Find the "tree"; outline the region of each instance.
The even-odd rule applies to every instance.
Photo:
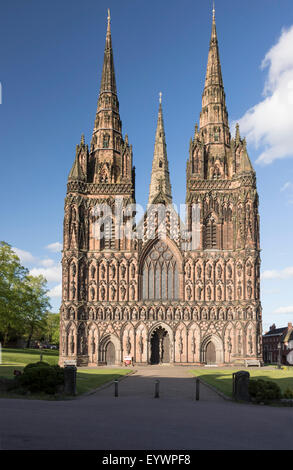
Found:
[[[59,344],[59,333],[60,315],[55,313],[47,313],[46,322],[46,328],[45,337],[48,342],[48,343]]]
[[[29,347],[34,333],[38,332],[38,337],[44,334],[46,330],[47,311],[51,307],[47,295],[48,290],[46,285],[47,283],[46,279],[42,276],[33,276],[27,275],[24,280],[22,287],[23,300],[22,305],[23,326],[25,335],[27,336],[27,347]]]
[[[10,245],[3,241],[0,244],[0,331],[3,337],[3,342],[5,347],[10,334],[14,331],[19,335],[24,333],[27,337],[28,346],[35,331],[44,332],[46,327],[46,313],[50,307],[49,299],[47,296],[46,279],[41,276],[30,276],[28,270],[22,266],[18,257],[13,251]]]
[[[17,330],[22,328],[22,287],[24,280],[28,273],[28,270],[21,265],[18,256],[13,251],[10,245],[3,241],[0,244],[0,330],[3,336],[3,343],[6,344],[11,330]]]

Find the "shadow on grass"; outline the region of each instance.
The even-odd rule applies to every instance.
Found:
[[[227,396],[231,398],[233,397],[233,373],[238,372],[234,370],[229,373],[214,372],[212,373],[204,373],[204,371],[193,371],[193,375],[197,376],[204,382],[214,387],[218,390],[223,393]],[[250,373],[250,380],[258,380],[271,381],[277,384],[280,388],[283,394],[289,387],[293,392],[293,371],[274,370],[268,371],[251,370],[242,368]]]
[[[77,372],[77,382],[76,387],[78,396],[82,395],[86,393],[93,392],[101,386],[116,379],[120,379],[126,375],[132,370],[128,369],[113,369],[105,370],[92,369],[91,371],[79,369]],[[54,395],[51,395],[43,393],[36,393],[20,394],[16,388],[15,390],[8,391],[0,391],[0,398],[19,398],[26,399],[49,400],[56,400],[71,399],[74,397],[66,395],[61,392]],[[14,379],[14,370],[22,370],[24,366],[20,366],[16,364],[12,366],[4,364],[0,365],[0,379]]]
[[[77,394],[80,395],[93,391],[103,385],[116,379],[120,379],[125,376],[129,374],[130,370],[121,369],[113,370],[114,369],[100,371],[96,369],[90,372],[81,370],[77,370]]]

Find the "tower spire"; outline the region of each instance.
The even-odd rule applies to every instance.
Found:
[[[171,187],[168,163],[163,117],[162,104],[162,94],[160,91],[159,96],[159,108],[155,141],[154,154],[152,168],[151,180],[149,192],[149,197],[148,204],[163,203],[168,204],[172,203]]]
[[[200,126],[205,144],[211,144],[215,143],[220,144],[229,144],[230,135],[228,123],[228,115],[226,107],[225,94],[222,76],[217,34],[215,15],[215,4],[213,1],[213,15],[211,36],[209,50],[205,84],[202,99],[202,111],[200,117]]]
[[[109,183],[109,184],[132,181],[132,150],[125,136],[125,142],[122,135],[122,125],[119,112],[119,103],[117,93],[112,44],[111,31],[111,20],[110,11],[108,8],[107,23],[107,27],[101,83],[93,132],[90,151],[90,156],[92,179],[94,183]]]

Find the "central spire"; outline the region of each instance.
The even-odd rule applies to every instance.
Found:
[[[148,204],[155,204],[159,203],[170,204],[172,203],[172,199],[170,177],[169,173],[167,153],[162,108],[162,94],[160,91],[159,96],[159,106],[158,117],[155,141],[154,154],[152,166],[152,170]]]

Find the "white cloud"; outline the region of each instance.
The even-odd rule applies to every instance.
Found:
[[[264,99],[246,112],[242,118],[238,120],[242,134],[246,136],[248,143],[254,145],[256,149],[263,148],[257,160],[258,163],[266,164],[270,164],[277,159],[293,156],[293,56],[292,52],[293,36],[293,26],[288,29],[284,28],[278,41],[269,51],[266,55],[261,65],[261,69],[268,69],[266,82],[264,88]]]
[[[280,190],[282,192],[283,192],[290,188],[293,188],[293,184],[290,182],[286,182],[282,187]]]
[[[48,296],[53,298],[57,297],[57,298],[62,296],[62,282],[54,287],[48,292]]]
[[[62,274],[62,270],[61,265],[57,265],[55,266],[40,268],[34,268],[30,270],[30,274],[34,276],[38,276],[40,275],[44,276],[47,280],[49,282],[61,282]]]
[[[56,242],[51,244],[50,244],[45,247],[47,249],[53,252],[60,252],[62,249],[62,244],[60,242]]]
[[[39,262],[42,266],[46,267],[50,267],[54,265],[55,261],[54,263],[54,260],[50,259],[42,259],[44,260],[40,260]]]
[[[12,247],[12,249],[17,255],[20,259],[21,263],[27,264],[25,263],[31,264],[36,262],[37,260],[30,252],[16,248],[17,247]]]
[[[293,304],[292,306],[282,307],[277,308],[273,313],[278,314],[293,314]]]
[[[288,267],[283,269],[284,270],[268,270],[264,271],[261,275],[261,279],[287,279],[293,277],[293,265],[292,267]]]

